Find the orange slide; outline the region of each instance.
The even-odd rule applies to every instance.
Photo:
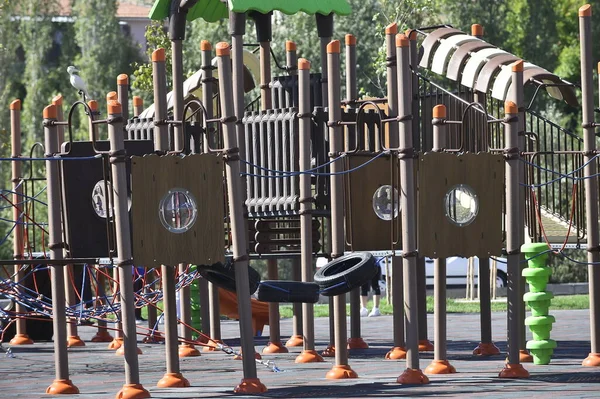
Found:
[[[259,301],[253,298],[251,300],[252,322],[254,336],[258,336],[262,334],[263,326],[269,324],[269,320],[268,303]],[[223,289],[219,289],[220,313],[232,319],[239,319],[237,294]]]

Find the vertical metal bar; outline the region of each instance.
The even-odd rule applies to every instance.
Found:
[[[348,364],[346,305],[345,295],[337,295],[333,299],[335,330],[335,366],[326,374],[326,378],[334,379],[349,378],[357,378],[357,374],[352,370]],[[343,177],[339,174],[345,167],[340,161],[331,163],[330,187],[331,206],[332,258],[343,256],[345,246],[343,206]],[[341,120],[340,77],[340,41],[334,40],[327,45],[328,71],[328,92],[329,122],[333,123]],[[329,126],[330,159],[334,160],[343,151],[343,140],[341,126]]]
[[[125,383],[123,390],[134,390],[141,392],[135,397],[150,397],[149,393],[140,385],[137,342],[136,331],[132,274],[133,263],[128,206],[127,173],[125,163],[125,155],[113,155],[110,160],[112,167],[114,197],[116,201],[114,208],[117,252],[118,253],[117,266],[119,270],[120,282],[120,291],[121,313],[124,337]],[[108,105],[108,134],[112,154],[124,153],[124,144],[122,114],[122,105],[116,101],[110,101]]]
[[[254,347],[252,326],[248,272],[247,237],[247,230],[244,225],[242,180],[240,178],[240,165],[239,158],[233,157],[233,149],[238,148],[238,137],[235,131],[235,120],[232,87],[232,74],[230,64],[230,52],[228,43],[221,42],[217,44],[216,49],[218,63],[219,83],[219,94],[224,122],[223,130],[224,134],[224,147],[229,156],[225,161],[227,182],[228,200],[231,223],[233,258],[235,265],[235,273],[242,353],[244,353],[243,360],[244,378],[241,383],[235,388],[235,392],[265,392],[266,388],[257,377],[254,355]]]
[[[385,358],[394,360],[406,358],[405,335],[404,318],[405,320],[404,304],[403,281],[403,271],[402,258],[398,256],[392,256],[392,277],[391,281],[393,316],[393,327],[394,347],[386,354]]]
[[[57,112],[57,121],[64,121],[63,108],[63,96],[59,94],[52,99],[52,104],[56,106]],[[58,150],[61,151],[61,147],[64,141],[64,125],[59,125],[57,134],[58,144]]]
[[[54,336],[55,376],[54,382],[47,388],[46,393],[51,394],[78,394],[79,390],[69,379],[67,344],[64,281],[64,265],[51,265],[51,276],[52,306]],[[57,161],[47,160],[46,166],[48,208],[48,222],[50,259],[59,260],[63,259],[64,244],[62,241],[60,207],[59,170]],[[57,151],[57,127],[51,123],[56,121],[57,115],[56,106],[50,105],[43,110],[45,145],[46,152],[51,159]]]
[[[587,257],[588,265],[589,296],[590,304],[590,331],[591,351],[588,357],[583,362],[583,366],[600,366],[600,329],[597,325],[597,315],[600,310],[600,248],[598,224],[598,178],[592,178],[597,174],[597,163],[592,160],[597,149],[595,136],[594,115],[592,53],[591,5],[587,4],[579,8],[579,14],[581,65],[582,113],[582,118],[584,146],[583,162],[587,164],[584,169],[586,199],[585,204],[587,243],[588,253]]]
[[[138,96],[134,96],[132,102],[133,100],[133,115],[134,117],[138,117],[143,111],[143,100],[142,98]]]
[[[165,122],[167,118],[166,84],[165,50],[160,48],[152,52],[153,80],[155,113],[154,118],[155,125],[154,130],[154,135],[155,149],[163,151],[167,150],[169,146],[168,141],[168,127]]]
[[[262,352],[266,354],[277,353],[288,353],[288,349],[281,343],[280,325],[279,320],[280,320],[279,303],[268,303],[269,323],[269,342]],[[276,258],[269,258],[267,261],[267,272],[269,280],[278,280],[278,262]]]
[[[260,54],[260,78],[261,100],[261,110],[272,109],[272,94],[270,89],[271,77],[271,68],[270,64],[271,60],[270,49],[270,41],[259,42]]]
[[[129,99],[128,95],[129,85],[129,79],[127,74],[120,74],[117,78],[117,92],[118,100],[121,105],[122,109],[122,116],[124,121],[123,125],[124,127],[129,119]],[[128,132],[127,139],[134,139],[132,132]]]
[[[302,303],[293,303],[293,326],[292,335],[288,341],[286,342],[286,346],[299,346],[302,344],[303,336],[303,324]],[[301,259],[297,258],[292,258],[292,280],[297,281],[302,281],[302,276]],[[309,223],[309,228],[313,227]],[[310,239],[312,239],[312,230],[311,235]]]
[[[400,383],[428,383],[428,378],[424,376],[419,368],[418,338],[419,334],[418,318],[417,275],[416,216],[414,169],[414,158],[410,155],[414,150],[413,141],[412,122],[408,120],[400,121],[400,155],[400,199],[402,223],[402,243],[404,282],[404,297],[407,358],[406,362],[407,370],[396,379]],[[404,116],[411,115],[412,89],[409,65],[409,39],[404,35],[397,35],[396,39],[398,88],[398,114]]]

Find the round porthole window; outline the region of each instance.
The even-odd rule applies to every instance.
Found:
[[[182,233],[186,232],[192,227],[196,220],[198,211],[196,201],[190,192],[184,189],[170,189],[161,200],[159,206],[159,217],[162,224],[166,229],[173,233]]]
[[[464,184],[460,184],[451,188],[446,194],[444,200],[444,204],[445,216],[454,224],[460,227],[466,226],[472,223],[477,216],[479,209],[479,199],[475,192],[470,186]]]
[[[112,217],[113,213],[112,209],[110,205],[109,197],[112,190],[112,186],[110,181],[99,180],[94,186],[92,190],[92,206],[97,216],[104,219],[108,216]],[[128,211],[132,210],[131,209],[131,199],[132,198],[128,197]]]
[[[373,209],[378,218],[387,221],[389,221],[397,217],[400,210],[399,197],[398,190],[390,185],[385,185],[378,188],[374,193],[372,202],[373,204]]]

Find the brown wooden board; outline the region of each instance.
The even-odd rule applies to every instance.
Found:
[[[175,265],[179,263],[210,264],[224,261],[224,246],[223,166],[221,157],[210,154],[197,154],[184,157],[152,155],[132,158],[132,202],[133,238],[133,253],[135,264],[140,266]],[[187,191],[193,196],[197,206],[197,219],[188,231],[174,234],[165,228],[159,218],[159,206],[162,198],[172,189],[182,189]]]
[[[392,185],[391,176],[391,169],[393,163],[395,180],[394,185],[398,191],[399,172],[397,159],[389,156],[383,156],[347,175],[345,182],[347,194],[345,199],[350,202],[345,206],[346,236],[349,243],[348,250],[357,251],[392,250],[392,221],[385,221],[378,218],[373,209],[373,195],[378,188],[385,185]],[[358,167],[371,159],[375,154],[350,156],[347,161],[349,170]],[[400,223],[400,214],[394,219],[395,225],[395,244],[394,249],[399,249],[401,236]]]
[[[485,257],[491,255],[500,255],[502,248],[502,201],[504,186],[504,160],[502,156],[488,153],[473,154],[469,153],[458,155],[451,153],[426,153],[419,158],[418,247],[420,255],[435,258],[458,256],[466,257],[473,256]],[[473,189],[479,200],[479,210],[475,219],[471,224],[461,227],[452,223],[445,215],[444,200],[446,193],[453,187],[460,184],[466,184]]]

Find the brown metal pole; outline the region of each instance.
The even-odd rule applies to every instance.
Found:
[[[129,79],[127,74],[120,74],[117,78],[117,96],[118,100],[122,107],[122,115],[124,122],[126,122],[123,125],[124,127],[129,119],[129,92],[128,94],[129,86]],[[128,140],[134,139],[133,132],[129,133],[128,131],[127,136]]]
[[[298,62],[298,69],[299,79],[298,83],[299,99],[299,151],[300,171],[308,171],[311,167],[311,122],[310,93],[310,62],[301,58]],[[302,173],[300,177],[300,212],[301,234],[301,266],[302,282],[312,282],[314,274],[313,263],[312,228],[312,220],[313,198],[311,188],[311,178],[310,174]],[[314,335],[314,305],[310,303],[302,303],[303,317],[303,352],[296,358],[295,363],[323,362],[323,358],[315,351]]]
[[[64,282],[64,266],[58,265],[51,265],[51,276],[52,306],[54,337],[53,335],[56,377],[54,381],[46,390],[46,394],[79,394],[79,389],[69,380],[67,345],[65,299]],[[47,160],[46,167],[48,210],[49,251],[51,260],[64,260],[63,251],[65,245],[62,241],[60,206],[59,170],[57,161]],[[43,110],[45,145],[46,154],[54,154],[58,152],[57,143],[57,126],[52,124],[57,118],[56,106],[50,105]]]
[[[400,122],[400,151],[399,155],[400,163],[400,197],[402,229],[402,247],[404,287],[406,342],[407,355],[406,360],[407,369],[397,378],[397,382],[404,384],[423,384],[429,382],[428,378],[423,374],[419,367],[418,337],[419,339],[418,312],[417,272],[416,223],[415,216],[416,212],[414,171],[413,142],[412,125],[410,120],[405,119]],[[409,64],[409,40],[404,34],[396,35],[398,95],[398,109],[399,119],[411,114],[412,88]]]
[[[480,307],[481,343],[473,350],[473,355],[489,356],[499,354],[501,350],[492,342],[491,313],[490,284],[495,284],[495,281],[490,281],[490,258],[487,257],[483,258],[479,258],[479,269],[478,280]]]
[[[229,211],[231,223],[233,258],[235,265],[235,276],[238,301],[238,307],[244,377],[239,385],[233,391],[237,393],[259,393],[267,390],[257,377],[256,366],[254,356],[255,352],[253,339],[248,272],[247,233],[244,222],[242,181],[240,177],[240,169],[239,154],[233,150],[238,148],[238,138],[236,134],[235,123],[237,119],[234,114],[232,79],[229,44],[221,41],[216,47],[219,81],[219,96],[222,110],[224,147],[227,155],[225,161]]]
[[[520,325],[522,318],[520,314],[522,297],[518,297],[520,293],[519,286],[521,279],[519,262],[522,232],[523,226],[519,226],[519,167],[520,159],[518,145],[518,106],[513,102],[508,100],[505,104],[505,153],[508,154],[506,158],[506,197],[507,201],[506,212],[506,228],[507,234],[506,239],[508,286],[507,298],[508,304],[508,362],[498,376],[505,378],[526,378],[530,375],[520,362]],[[513,68],[513,88],[519,82],[516,76],[520,74],[522,80],[522,64],[514,63]],[[515,65],[520,65],[516,72]]]
[[[132,274],[133,261],[129,219],[128,204],[127,175],[125,163],[125,155],[115,155],[110,158],[113,180],[112,188],[114,192],[115,202],[114,207],[116,242],[118,256],[117,263],[120,279],[120,292],[121,314],[123,329],[124,341],[123,345],[125,365],[125,383],[117,397],[130,398],[149,398],[151,394],[140,385],[139,373],[138,352],[136,331]],[[110,146],[112,154],[118,154],[124,152],[124,137],[122,111],[121,104],[117,101],[110,101],[107,108],[108,120],[108,135],[110,142]]]
[[[280,325],[279,320],[280,320],[279,303],[268,303],[269,319],[269,342],[262,352],[263,354],[284,353],[288,353],[288,350],[281,341]],[[278,264],[277,259],[269,258],[267,261],[267,272],[269,280],[278,280]]]
[[[24,213],[24,207],[20,204],[24,203],[23,190],[21,178],[22,174],[21,161],[12,161],[12,187],[13,191],[12,200],[15,205],[13,208],[13,219],[16,223],[14,231],[13,251],[15,260],[19,260],[24,258],[24,224],[26,220],[23,215]],[[11,102],[10,107],[11,133],[11,140],[12,158],[21,158],[21,101],[17,99]],[[18,302],[16,302],[16,334],[10,341],[10,345],[23,345],[34,344],[28,335],[26,329],[26,319],[22,316],[26,309]],[[16,286],[16,290],[20,291],[19,286],[22,282],[24,275],[20,264],[14,264],[14,279]]]
[[[143,111],[143,100],[141,97],[137,96],[133,96],[133,115],[134,117],[138,117]]]
[[[57,121],[64,121],[63,106],[63,96],[59,94],[55,96],[52,100],[52,104],[56,106],[57,110]],[[61,151],[61,148],[64,141],[64,126],[60,125],[62,126],[58,126],[57,138],[58,140],[58,150]]]
[[[599,249],[600,243],[598,225],[598,178],[593,178],[597,173],[597,162],[593,160],[597,149],[596,145],[593,90],[592,43],[591,17],[592,13],[591,5],[587,4],[581,7],[579,11],[581,66],[582,114],[584,148],[584,155],[583,160],[586,165],[584,169],[586,201],[585,209],[586,217],[587,249],[590,313],[590,336],[591,352],[583,362],[583,366],[600,366],[600,329],[597,325],[597,316],[600,309],[600,254]]]
[[[385,354],[385,359],[396,360],[406,358],[405,327],[404,297],[403,288],[403,283],[404,275],[402,262],[402,258],[399,256],[392,256],[391,265],[392,272],[391,281],[393,316],[393,327],[394,347]]]

